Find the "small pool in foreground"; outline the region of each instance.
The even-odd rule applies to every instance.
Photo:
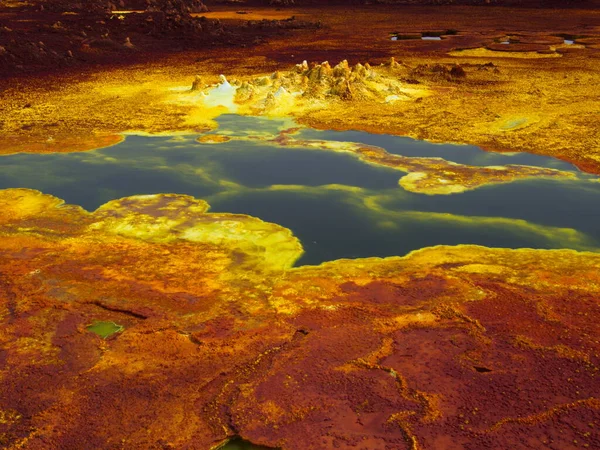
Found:
[[[462,164],[485,166],[517,164],[550,168],[576,173],[576,180],[537,178],[485,186],[457,195],[425,195],[405,191],[397,181],[406,174],[395,169],[364,163],[352,154],[306,148],[283,147],[263,139],[247,138],[254,135],[273,136],[290,126],[289,121],[226,115],[219,118],[219,129],[213,132],[233,138],[229,143],[197,143],[198,135],[166,137],[127,136],[125,141],[113,147],[87,152],[64,154],[17,154],[0,157],[0,189],[20,187],[36,189],[56,196],[91,211],[109,200],[139,194],[172,193],[187,194],[209,201],[213,211],[248,214],[290,228],[302,241],[306,253],[297,264],[315,264],[332,259],[400,255],[419,248],[440,244],[477,244],[492,247],[571,248],[581,250],[596,250],[600,245],[600,185],[595,178],[578,172],[572,165],[555,159],[526,153],[512,154],[487,153],[474,146],[434,144],[401,137],[352,131],[344,132],[320,131],[304,128],[294,138],[344,142],[356,142],[382,147],[389,153],[411,157],[436,157]]]
[[[249,442],[245,441],[241,439],[233,439],[217,449],[220,450],[277,450],[270,447],[261,446],[255,445]]]
[[[115,334],[123,331],[124,327],[113,322],[109,321],[98,321],[86,327],[88,331],[98,335],[102,338],[105,339]]]

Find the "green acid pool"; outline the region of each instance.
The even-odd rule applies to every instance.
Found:
[[[303,244],[305,253],[297,264],[312,264],[342,258],[403,255],[413,250],[434,245],[476,244],[490,247],[595,250],[600,247],[600,185],[595,177],[581,173],[573,166],[557,159],[525,153],[503,154],[483,151],[477,147],[465,145],[435,144],[402,137],[353,131],[320,131],[304,127],[296,131],[295,139],[362,143],[383,148],[390,154],[412,158],[433,157],[471,166],[525,165],[555,169],[575,173],[574,179],[534,178],[482,187],[454,195],[425,195],[404,190],[397,182],[405,174],[394,169],[365,163],[350,153],[278,145],[267,139],[294,125],[288,121],[225,114],[218,119],[219,129],[208,134],[220,134],[232,139],[223,143],[197,142],[200,134],[154,137],[130,135],[119,145],[93,151],[63,154],[15,154],[0,157],[0,189],[20,187],[37,189],[93,211],[107,201],[131,195],[165,193],[187,194],[208,201],[212,211],[248,214],[290,228]],[[116,332],[109,323],[100,329]]]

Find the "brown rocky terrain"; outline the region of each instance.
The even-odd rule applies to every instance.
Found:
[[[219,19],[208,19],[202,14],[209,10],[202,1],[167,0],[128,1],[114,2],[103,0],[89,2],[57,0],[18,3],[9,7],[0,8],[0,77],[9,77],[41,72],[60,71],[99,64],[108,65],[125,64],[156,59],[170,53],[186,50],[257,44],[266,37],[292,29],[314,29],[319,24],[292,20],[274,20],[252,23],[223,24]]]
[[[451,5],[486,6],[536,7],[542,8],[589,7],[597,6],[597,0],[240,0],[206,0],[210,4],[236,4],[276,6],[280,7],[337,5],[341,6],[354,5],[411,5],[415,6],[432,5],[438,6]]]

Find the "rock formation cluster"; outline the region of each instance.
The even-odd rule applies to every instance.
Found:
[[[369,63],[350,65],[346,59],[333,66],[327,61],[320,63],[309,63],[304,61],[288,71],[277,71],[270,75],[243,81],[233,80],[229,82],[223,75],[218,85],[205,85],[200,77],[196,77],[192,85],[191,91],[201,91],[205,102],[213,106],[217,106],[216,95],[222,96],[226,87],[233,97],[228,102],[233,101],[237,105],[236,110],[243,112],[274,114],[286,114],[292,112],[294,108],[309,109],[322,107],[327,103],[339,101],[390,103],[401,101],[415,101],[430,94],[429,89],[420,83],[417,78],[434,76],[450,82],[459,82],[467,76],[465,70],[459,65],[442,65],[410,67],[392,58],[387,62],[373,68]]]

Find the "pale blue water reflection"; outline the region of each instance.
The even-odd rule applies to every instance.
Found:
[[[0,188],[23,187],[37,189],[92,210],[112,199],[139,194],[170,193],[188,194],[207,200],[215,211],[249,214],[290,228],[301,239],[306,251],[299,264],[312,264],[339,258],[401,255],[415,249],[438,244],[478,244],[493,247],[573,248],[594,250],[600,246],[600,183],[592,181],[593,177],[579,174],[577,180],[534,179],[484,187],[460,194],[428,196],[404,191],[397,183],[403,172],[362,162],[351,154],[282,147],[259,140],[234,140],[219,144],[201,144],[195,141],[196,136],[162,137],[128,136],[124,142],[113,147],[87,152],[64,154],[19,154],[0,157]],[[415,157],[439,157],[463,164],[480,165],[525,164],[578,172],[572,165],[555,159],[529,154],[511,155],[485,152],[474,146],[433,144],[401,137],[352,131],[339,132],[302,129],[296,138],[359,142],[381,146],[391,153]],[[290,122],[229,115],[219,118],[219,133],[245,138],[249,135],[267,137],[291,126]]]

